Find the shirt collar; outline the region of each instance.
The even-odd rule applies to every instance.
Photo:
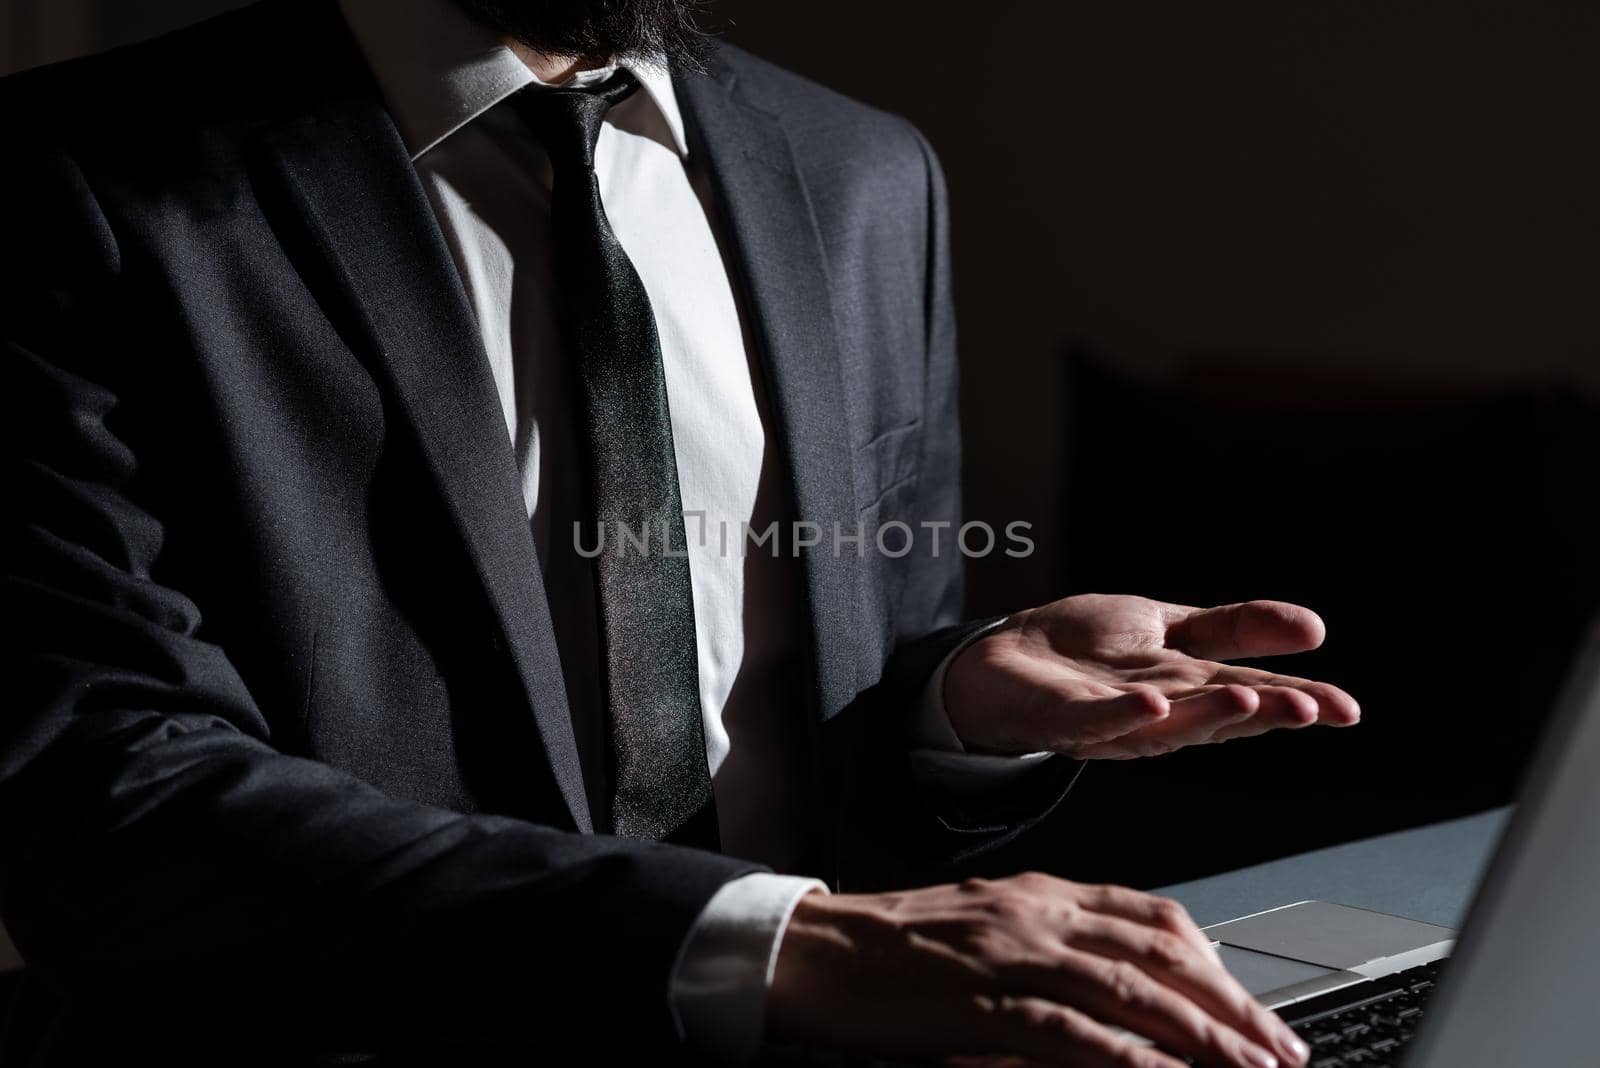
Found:
[[[545,84],[494,34],[447,0],[339,0],[340,8],[372,70],[413,161],[526,85]],[[568,83],[582,86],[603,80],[620,67],[632,72],[666,124],[679,157],[688,156],[683,121],[665,62],[625,60],[608,67],[580,73]]]

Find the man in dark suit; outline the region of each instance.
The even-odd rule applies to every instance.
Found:
[[[1061,800],[1083,759],[1134,757],[1286,727],[1356,721],[1355,703],[1333,687],[1216,662],[1314,647],[1322,624],[1307,610],[1263,601],[1203,611],[1127,597],[1076,597],[1001,620],[961,623],[961,560],[995,534],[962,527],[945,194],[934,155],[910,126],[695,34],[687,1],[272,0],[156,42],[5,81],[3,329],[11,443],[6,612],[15,639],[0,761],[0,908],[31,969],[7,1050],[38,1064],[108,1063],[141,1054],[222,1063],[524,1057],[565,1033],[601,1055],[749,1057],[764,1038],[896,1055],[1019,1055],[1036,1061],[1174,1065],[1117,1026],[1208,1062],[1261,1066],[1303,1060],[1304,1048],[1230,980],[1181,909],[1142,894],[1033,876],[908,890],[1023,832]]]

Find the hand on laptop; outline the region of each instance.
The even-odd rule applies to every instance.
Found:
[[[783,937],[768,1003],[769,1031],[774,1038],[897,1058],[1011,1058],[1000,1063],[1179,1068],[1183,1062],[1112,1030],[1125,1027],[1203,1065],[1261,1068],[1304,1063],[1307,1049],[1279,1019],[1257,1003],[1222,967],[1208,941],[1177,903],[1121,887],[1080,885],[1036,873],[995,881],[977,880],[894,893],[809,895],[800,902]]]
[[[1158,755],[1185,747],[1318,723],[1345,727],[1359,720],[1359,706],[1348,694],[1332,685],[1218,662],[1224,660],[1301,652],[1322,644],[1324,623],[1310,610],[1281,602],[1257,601],[1206,609],[1168,604],[1134,596],[1081,595],[1022,612],[969,646],[948,666],[944,692],[947,714],[959,738],[973,751],[1012,754],[1051,750],[1082,759],[1121,759]]]

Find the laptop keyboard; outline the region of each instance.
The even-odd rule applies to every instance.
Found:
[[[1345,1068],[1351,1066],[1378,1068],[1396,1065],[1421,1020],[1427,999],[1431,996],[1442,961],[1436,961],[1282,1008],[1280,1014],[1311,1048],[1309,1068]]]

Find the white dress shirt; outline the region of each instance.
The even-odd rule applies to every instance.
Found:
[[[807,733],[797,682],[805,646],[804,613],[794,559],[723,549],[742,536],[741,522],[759,530],[783,514],[771,416],[704,185],[689,166],[683,123],[669,75],[660,65],[626,63],[642,87],[608,113],[595,149],[595,168],[607,217],[649,294],[658,329],[680,486],[687,528],[704,732],[724,851],[784,870],[797,861]],[[553,539],[570,536],[581,498],[582,458],[555,317],[549,223],[550,165],[537,141],[503,100],[540,79],[494,35],[445,0],[341,0],[342,9],[370,65],[434,207],[477,319],[521,476],[522,490],[549,595],[588,786],[602,782],[593,763],[603,751],[597,664],[599,638],[591,591],[550,565]],[[685,941],[671,979],[669,1000],[688,1038],[732,1060],[749,1056],[761,1039],[766,991],[784,926],[800,896],[826,887],[814,879],[763,873],[736,879],[713,896]],[[923,773],[972,786],[1014,774],[1025,762],[963,754],[939,701],[942,666],[929,687],[915,743]],[[612,67],[578,74],[569,84],[592,84],[614,73]]]

